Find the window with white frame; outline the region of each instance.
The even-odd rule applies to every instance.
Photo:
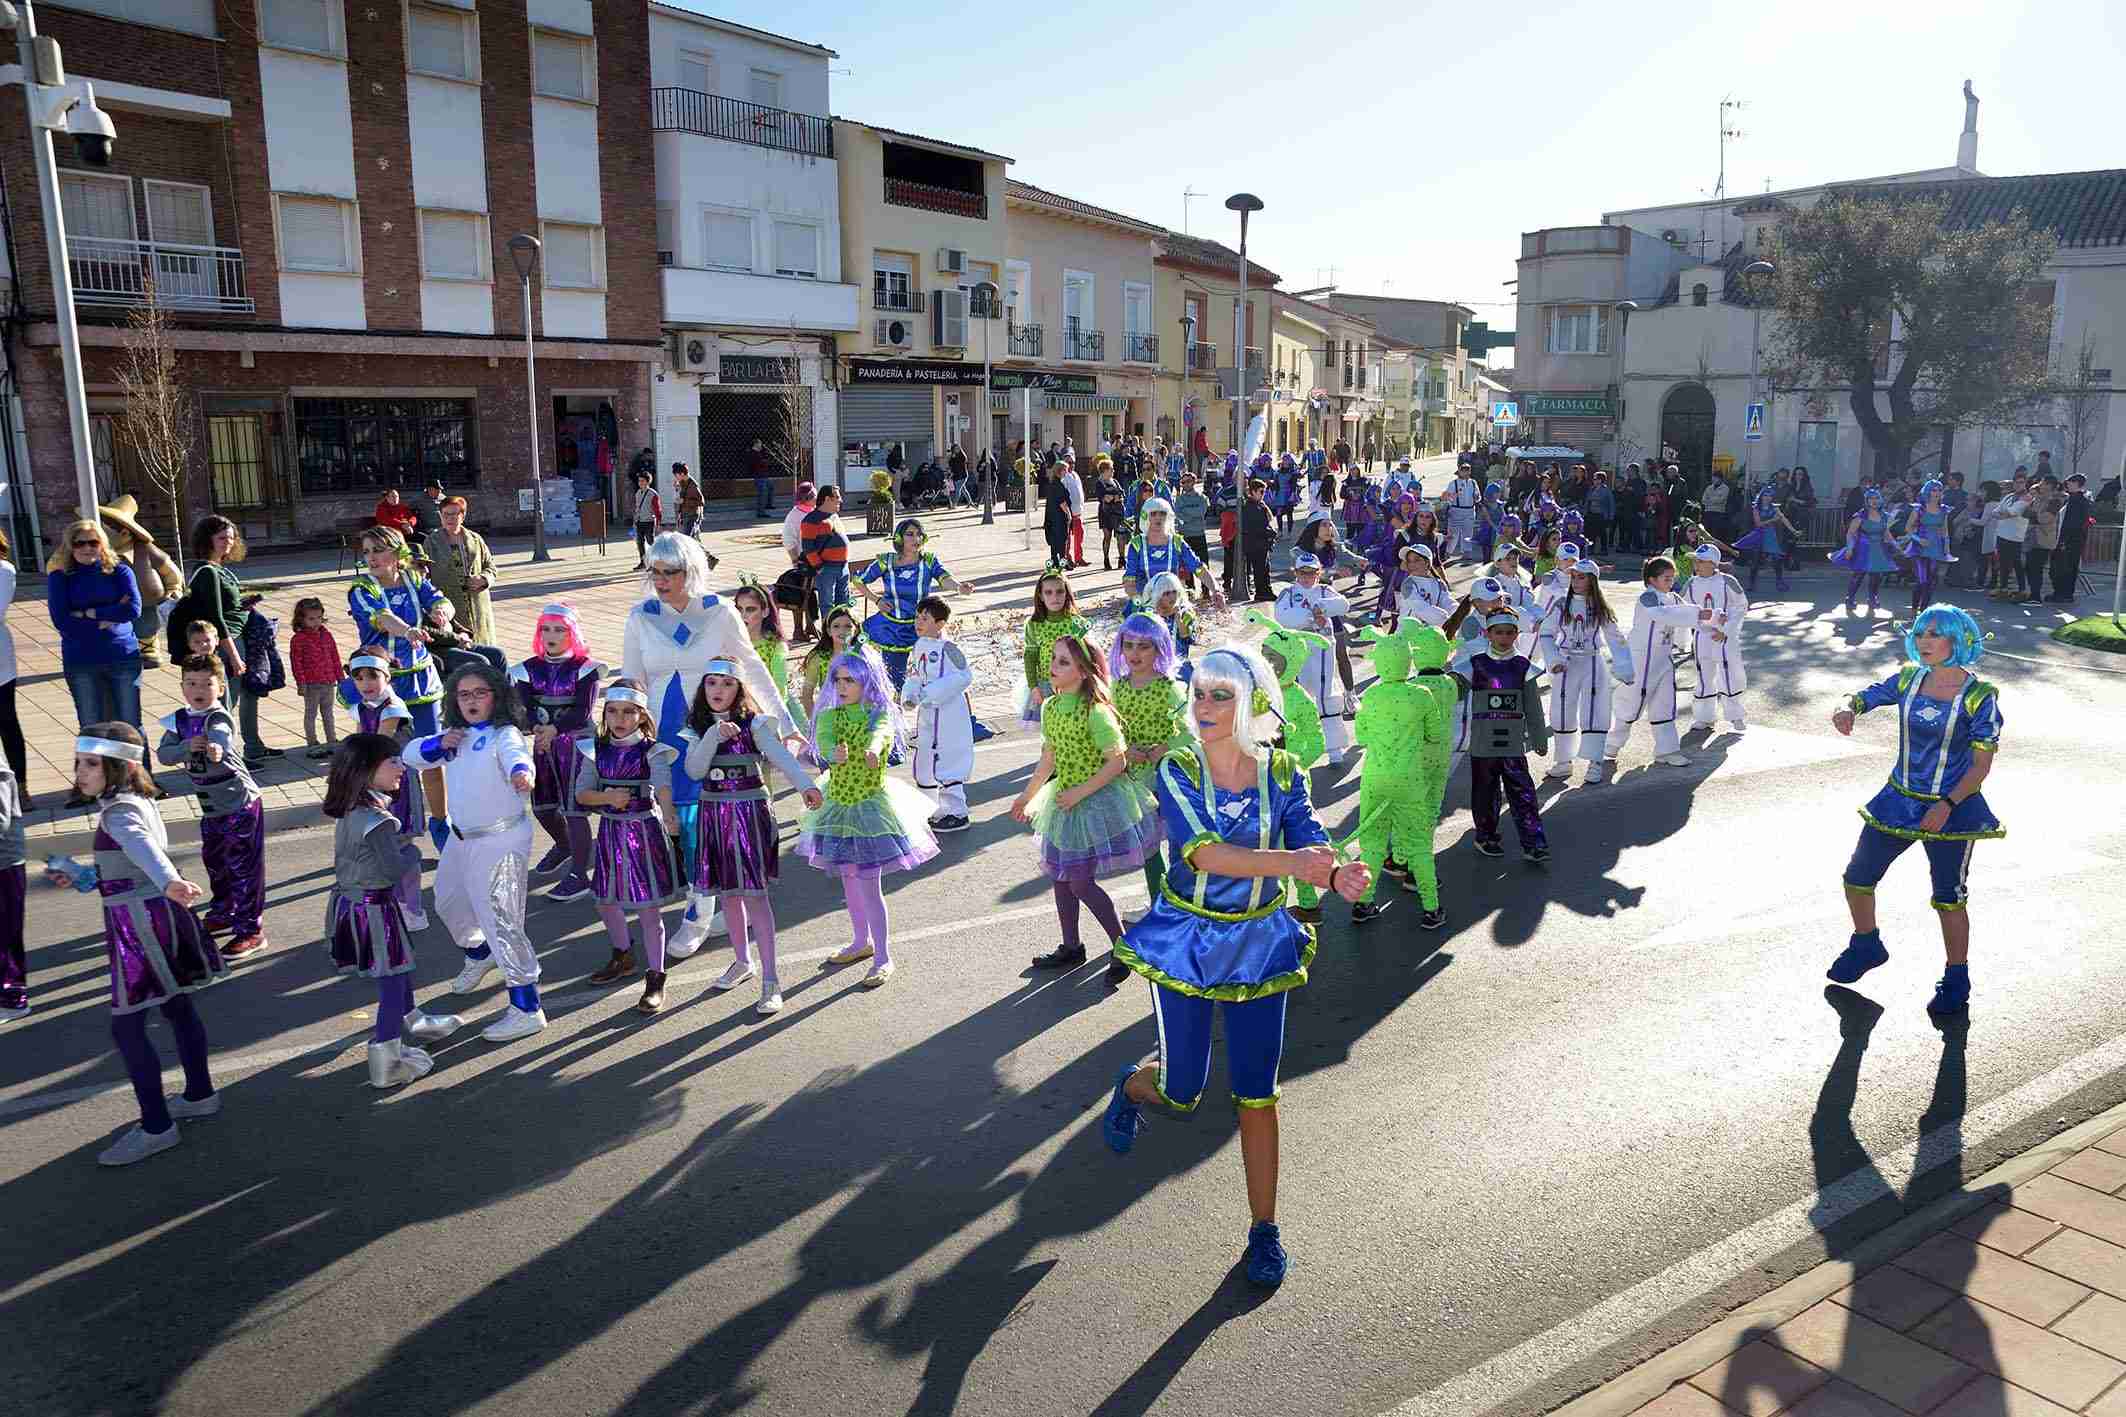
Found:
[[[754,268],[754,222],[752,213],[730,209],[703,208],[703,222],[705,243],[703,263],[706,267],[751,272]]]
[[[1125,334],[1142,335],[1151,333],[1151,318],[1152,296],[1151,287],[1147,284],[1135,282],[1125,282],[1123,286],[1123,319]]]
[[[1555,354],[1606,354],[1608,350],[1608,308],[1600,305],[1559,305],[1550,308],[1548,352]]]
[[[889,310],[913,310],[913,261],[909,255],[875,250],[873,260],[873,303],[875,308]]]
[[[772,240],[773,268],[778,275],[817,278],[819,274],[820,231],[816,224],[777,218],[772,225]]]
[[[596,226],[543,222],[541,232],[543,285],[550,287],[596,289],[604,286],[602,228]]]
[[[748,77],[750,101],[756,104],[777,109],[782,108],[782,75],[774,71],[758,68],[751,68]]]
[[[582,37],[538,29],[533,34],[534,90],[539,95],[587,101],[596,101],[592,41]]]
[[[258,0],[259,38],[263,45],[343,58],[345,49],[340,0]]]
[[[486,281],[489,277],[487,218],[483,214],[424,209],[420,214],[422,269],[424,278],[436,280]]]
[[[1094,276],[1087,272],[1065,271],[1062,294],[1062,309],[1066,334],[1076,332],[1091,333],[1096,325]]]
[[[475,15],[461,11],[413,4],[407,11],[408,66],[411,71],[439,77],[469,80],[478,79],[478,41]]]
[[[137,239],[131,182],[127,177],[109,174],[62,171],[59,176],[63,220],[70,240],[131,241]]]
[[[676,207],[670,203],[658,203],[656,210],[656,240],[658,265],[671,266],[677,264],[676,237]]]
[[[967,309],[970,316],[977,316],[982,308],[976,294],[978,287],[985,283],[997,285],[997,265],[993,262],[970,260],[965,263],[965,270],[957,284],[957,289],[967,297]]]
[[[715,70],[713,54],[709,51],[683,50],[678,52],[674,73],[677,87],[706,94],[715,92]]]
[[[1004,287],[1005,317],[1011,325],[1023,325],[1031,323],[1027,293],[1031,283],[1031,269],[1029,263],[1017,260],[1006,261]]]
[[[141,23],[146,23],[212,38],[217,36],[215,0],[65,0],[68,7]]]
[[[359,269],[359,254],[355,234],[355,203],[332,198],[280,194],[276,196],[277,224],[280,241],[279,263],[283,270],[328,273],[353,273]]]
[[[155,242],[204,247],[215,244],[210,189],[203,185],[147,179],[142,181],[143,197],[147,212],[149,239]]]

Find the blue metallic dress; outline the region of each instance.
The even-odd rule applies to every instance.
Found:
[[[1886,574],[1897,569],[1897,564],[1889,554],[1887,547],[1888,518],[1878,512],[1872,515],[1864,511],[1859,515],[1859,525],[1847,544],[1829,558],[1830,562],[1858,574]]]
[[[1886,834],[1912,840],[1965,841],[2003,837],[2007,832],[1977,791],[1954,806],[1947,822],[1938,833],[1921,830],[1920,821],[1935,803],[1942,801],[1971,768],[1975,751],[1996,752],[2003,723],[1996,687],[1968,673],[1962,689],[1951,700],[1932,698],[1923,692],[1928,672],[1922,665],[1908,664],[1899,672],[1852,696],[1847,706],[1858,715],[1877,708],[1895,707],[1899,715],[1899,745],[1889,781],[1859,812],[1869,825]]]
[[[1771,487],[1760,489],[1752,505],[1753,529],[1733,543],[1738,551],[1760,551],[1769,558],[1778,558],[1787,553],[1778,519],[1778,502]]]
[[[1115,947],[1116,957],[1138,974],[1179,993],[1236,1003],[1260,998],[1304,985],[1316,945],[1314,931],[1289,914],[1282,881],[1263,878],[1238,878],[1198,872],[1189,859],[1200,846],[1217,841],[1256,850],[1296,850],[1329,842],[1308,800],[1305,776],[1289,753],[1274,751],[1259,759],[1254,787],[1234,795],[1216,787],[1200,744],[1168,753],[1153,778],[1169,852],[1161,895]]]
[[[865,636],[878,648],[896,692],[903,684],[908,656],[916,642],[915,618],[920,601],[936,593],[940,583],[952,578],[933,553],[920,552],[913,564],[902,564],[894,552],[878,557],[854,575],[856,580],[876,588],[880,596],[879,608],[864,620]]]
[[[390,634],[378,626],[375,619],[385,611],[411,626],[426,626],[431,610],[448,602],[432,584],[410,570],[401,571],[398,583],[387,589],[368,573],[357,577],[347,592],[351,618],[362,645],[387,644],[393,666],[392,690],[410,712],[416,735],[433,735],[438,729],[435,706],[442,696],[442,681],[425,643]]]

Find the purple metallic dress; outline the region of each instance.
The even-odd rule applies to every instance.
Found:
[[[200,713],[184,707],[160,720],[165,732],[160,760],[167,761],[194,737],[212,738],[225,752],[220,762],[210,762],[204,755],[183,757],[189,782],[200,800],[202,860],[214,897],[202,920],[209,933],[225,931],[238,941],[260,934],[265,903],[264,870],[265,837],[262,795],[236,751],[235,724],[226,710],[216,706]]]
[[[412,971],[415,955],[395,887],[407,869],[419,866],[418,848],[397,834],[396,821],[373,793],[369,805],[358,806],[338,821],[335,837],[335,882],[326,903],[326,941],[336,971],[374,978]]]
[[[353,705],[358,731],[393,737],[403,744],[412,736],[414,725],[409,709],[395,694],[373,706],[357,700]],[[418,772],[409,771],[404,774],[400,786],[390,799],[390,811],[402,836],[423,835],[426,831],[425,801]]]
[[[685,897],[684,876],[672,837],[657,810],[653,769],[662,769],[665,784],[678,753],[672,746],[644,737],[626,745],[596,738],[580,745],[576,791],[624,789],[634,795],[626,808],[599,806],[588,811],[598,823],[591,886],[596,903],[631,908],[654,908]]]
[[[578,745],[593,735],[592,715],[605,665],[582,656],[556,660],[541,656],[523,661],[512,669],[510,677],[534,729],[552,727],[558,732],[546,750],[534,749],[535,783],[530,805],[535,812],[560,812],[566,815],[580,814],[572,787],[577,773]]]
[[[114,815],[132,817],[139,833],[158,846],[166,844],[166,834],[154,806],[138,796],[123,792],[109,801],[98,821],[93,843],[104,915],[113,1014],[125,1014],[156,1006],[217,981],[228,968],[193,911],[169,901],[144,868],[135,862],[107,826]]]
[[[693,887],[699,891],[762,894],[779,876],[779,843],[776,825],[768,805],[762,755],[753,735],[754,719],[739,725],[738,736],[719,745],[700,783],[698,841]],[[681,734],[692,743],[696,736],[690,728]]]
[[[1505,757],[1471,756],[1471,807],[1476,841],[1494,844],[1500,841],[1499,800],[1502,791],[1514,821],[1518,838],[1523,850],[1548,848],[1534,783],[1525,754]],[[1533,684],[1534,670],[1529,660],[1518,655],[1502,659],[1481,651],[1470,659],[1468,701],[1474,721],[1496,716],[1484,712],[1484,691],[1494,689],[1521,689],[1531,715],[1539,713],[1540,689]]]

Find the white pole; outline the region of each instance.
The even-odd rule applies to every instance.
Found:
[[[57,170],[50,130],[31,124],[31,138],[53,288],[55,318],[59,333],[64,386],[71,432],[81,516],[100,525],[84,375],[66,243],[63,211],[57,188]],[[19,61],[24,76],[25,96],[33,101],[37,83],[34,16],[29,0],[22,1],[17,29]]]
[[[1235,315],[1236,392],[1238,396],[1238,414],[1234,443],[1242,455],[1236,482],[1236,512],[1234,554],[1237,558],[1235,578],[1235,603],[1252,600],[1253,592],[1245,550],[1245,532],[1248,480],[1252,472],[1244,451],[1248,427],[1248,376],[1244,336],[1247,307],[1247,260],[1246,256],[1248,211],[1240,211],[1241,227],[1239,254],[1239,294]]]
[[[2112,616],[2115,626],[2119,625],[2122,608],[2122,600],[2126,600],[2126,521],[2122,521],[2120,528],[2119,550],[2115,574]],[[2079,574],[2079,566],[2074,573]]]
[[[526,364],[528,429],[535,520],[532,562],[546,562],[552,559],[547,546],[544,522],[543,483],[541,475],[531,305],[530,276],[522,277]]]
[[[1032,471],[1036,464],[1031,428],[1031,376],[1022,390],[1022,426],[1025,470],[1013,469],[1014,474],[1022,479],[1022,549],[1030,549],[1032,514]]]

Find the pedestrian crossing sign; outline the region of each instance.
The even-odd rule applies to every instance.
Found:
[[[1765,411],[1766,405],[1762,402],[1751,402],[1746,406],[1745,441],[1761,441],[1764,437]]]
[[[1498,427],[1516,426],[1520,422],[1517,403],[1504,401],[1492,403],[1492,423]]]

